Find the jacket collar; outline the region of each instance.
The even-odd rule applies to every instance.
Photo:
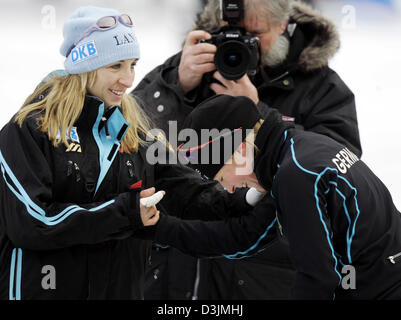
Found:
[[[122,140],[128,129],[129,125],[122,115],[119,107],[112,107],[106,108],[104,102],[97,97],[86,95],[84,105],[80,116],[76,124],[81,128],[85,128],[86,132],[91,132],[93,138],[99,150],[99,159],[100,171],[96,186],[95,193],[96,193],[106,176],[119,150],[121,140]]]
[[[88,129],[89,130],[92,128],[95,123],[98,116],[99,110],[103,105],[104,107],[104,102],[100,99],[94,96],[86,95],[81,113],[76,123],[79,127],[84,127]]]
[[[283,121],[278,113],[272,112],[265,120],[258,133],[255,140],[255,144],[257,148],[254,165],[254,171],[261,186],[267,190],[270,190],[273,182],[274,176],[278,168],[279,160],[281,156],[281,152],[288,135],[288,130],[292,129],[295,127],[293,122]]]
[[[114,106],[106,107],[105,103],[99,98],[95,96],[86,95],[83,108],[79,117],[77,121],[77,124],[82,127],[83,126],[87,127],[91,130],[99,116],[100,109],[104,110],[102,113],[104,119],[115,118],[117,114],[119,114],[120,122],[125,122],[125,120],[122,116],[122,110],[120,106]],[[99,129],[103,128],[104,124],[102,123]],[[109,123],[111,121],[106,121]]]
[[[339,34],[337,29],[333,23],[324,17],[317,11],[313,9],[309,6],[300,2],[296,2],[293,6],[291,16],[291,20],[295,22],[298,28],[302,31],[305,36],[305,44],[297,60],[297,65],[300,70],[306,72],[310,72],[321,68],[327,66],[329,61],[339,49],[340,45]]]

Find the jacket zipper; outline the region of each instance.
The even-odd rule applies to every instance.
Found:
[[[126,165],[127,165],[130,178],[133,178],[134,176],[134,171],[132,162],[129,160],[127,160]]]
[[[393,264],[396,264],[401,257],[401,252],[400,252],[396,254],[388,257],[387,259]]]
[[[74,163],[70,160],[67,162],[67,177],[71,175],[72,174],[73,166]]]
[[[75,176],[76,182],[79,182],[81,179],[80,169],[78,165],[74,162],[70,160],[67,163],[67,176],[70,176],[72,173],[74,169],[75,173]]]
[[[283,78],[289,74],[289,71],[286,71],[286,72],[279,76],[271,80],[270,83],[276,82],[277,81]]]
[[[76,182],[79,182],[81,179],[80,170],[77,164],[75,163],[74,162],[74,166],[76,174]]]

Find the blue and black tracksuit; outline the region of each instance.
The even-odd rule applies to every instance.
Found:
[[[141,147],[137,153],[120,153],[120,142],[129,126],[117,106],[106,109],[104,103],[95,97],[87,96],[80,117],[73,126],[70,135],[68,148],[64,144],[54,147],[47,133],[39,131],[37,119],[41,114],[33,112],[25,119],[21,128],[13,119],[0,131],[0,299],[143,299],[144,272],[154,228],[143,226],[139,212],[139,190],[153,186],[158,190],[166,190],[166,195],[158,207],[180,217],[214,219],[229,212],[249,209],[244,200],[244,193],[240,192],[234,196],[227,194],[216,182],[204,181],[198,173],[181,165],[151,165],[146,162],[146,148]]]
[[[390,193],[385,186],[357,156],[344,146],[326,136],[294,129],[272,113],[265,121],[258,134],[255,143],[259,150],[255,158],[254,170],[261,185],[270,192],[248,215],[216,222],[180,221],[174,217],[162,216],[157,226],[156,241],[174,246],[187,253],[202,256],[223,256],[227,258],[240,258],[253,254],[269,245],[276,236],[276,227],[287,238],[289,245],[289,255],[296,271],[292,291],[292,299],[401,299],[401,215],[393,203]]]

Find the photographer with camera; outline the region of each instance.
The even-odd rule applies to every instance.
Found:
[[[198,17],[193,31],[189,32],[182,50],[149,73],[134,90],[135,95],[141,99],[147,112],[158,126],[169,136],[169,120],[177,121],[178,130],[183,129],[183,124],[187,116],[198,104],[216,94],[224,94],[232,96],[245,96],[254,101],[263,117],[267,118],[271,112],[279,111],[284,119],[294,121],[296,128],[329,136],[345,146],[360,158],[361,152],[354,95],[337,74],[327,64],[340,46],[339,37],[334,25],[320,14],[301,2],[289,0],[222,0],[210,0],[204,10]],[[285,299],[289,297],[294,275],[285,238],[280,234],[279,239],[256,256],[239,260],[217,259],[199,260],[185,255],[174,249],[154,245],[147,278],[146,299]]]

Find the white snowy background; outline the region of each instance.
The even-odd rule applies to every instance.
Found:
[[[63,68],[63,58],[59,53],[59,48],[62,41],[62,23],[78,6],[91,5],[115,8],[133,17],[137,35],[141,46],[141,59],[136,68],[136,77],[133,88],[137,85],[144,75],[179,50],[186,33],[191,28],[195,15],[202,8],[199,0],[99,0],[95,1],[73,0],[0,0],[0,129],[12,116],[35,87],[50,71]],[[363,152],[363,159],[388,187],[398,208],[401,209],[401,105],[400,101],[401,81],[401,0],[383,0],[379,1],[355,0],[351,1],[329,0],[316,0],[316,7],[336,24],[340,32],[342,45],[340,50],[330,64],[339,74],[355,94]]]

